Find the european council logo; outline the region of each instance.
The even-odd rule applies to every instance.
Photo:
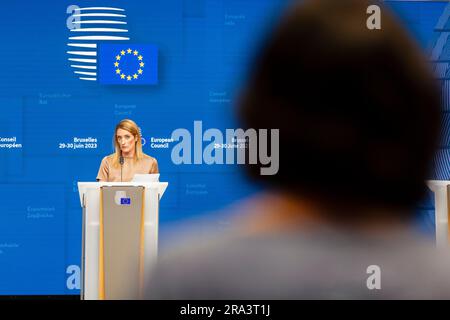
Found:
[[[157,84],[157,69],[158,54],[156,46],[147,44],[130,44],[129,40],[125,10],[117,7],[80,7],[76,5],[72,5],[67,8],[69,16],[67,20],[67,27],[70,31],[68,51],[70,65],[80,80],[98,82],[102,84],[127,85],[152,85]]]

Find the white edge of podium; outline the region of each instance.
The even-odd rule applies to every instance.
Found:
[[[87,300],[97,300],[99,283],[98,274],[99,239],[100,233],[100,227],[99,223],[100,217],[100,187],[105,186],[143,186],[145,189],[145,200],[144,207],[146,208],[145,212],[155,213],[153,214],[146,214],[144,220],[144,245],[146,254],[144,256],[144,269],[143,282],[145,283],[155,264],[157,259],[158,239],[159,203],[168,185],[168,182],[152,182],[148,183],[142,182],[78,182],[78,187],[80,198],[81,207],[83,208],[83,222],[81,274],[81,298]],[[86,266],[89,266],[89,272],[86,272]],[[86,210],[87,206],[89,209],[89,214]],[[89,246],[84,245],[89,242]]]
[[[448,246],[448,213],[447,186],[450,185],[450,181],[436,180],[430,180],[426,182],[429,189],[434,192],[435,200],[435,221],[436,243],[437,247],[443,247]]]

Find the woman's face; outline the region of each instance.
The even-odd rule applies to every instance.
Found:
[[[133,134],[126,130],[119,128],[116,133],[116,138],[122,152],[124,153],[128,153],[134,151],[135,147],[135,142],[136,144],[137,139]]]

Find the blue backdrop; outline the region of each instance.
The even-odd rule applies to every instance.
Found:
[[[94,181],[102,158],[112,152],[112,137],[115,124],[125,118],[131,118],[139,124],[145,139],[144,152],[158,159],[162,181],[169,181],[169,187],[162,201],[160,218],[162,242],[165,228],[172,222],[217,210],[256,191],[255,187],[245,180],[237,166],[225,165],[174,165],[170,156],[171,148],[152,148],[151,138],[170,138],[172,131],[178,128],[185,128],[192,132],[195,120],[202,120],[204,130],[211,128],[238,128],[234,116],[234,101],[244,80],[248,62],[255,53],[258,43],[288,2],[283,0],[167,0],[161,1],[115,0],[95,1],[95,5],[121,8],[125,9],[129,43],[150,44],[158,48],[158,83],[150,86],[108,86],[95,81],[80,80],[66,51],[79,50],[67,46],[73,33],[67,28],[68,6],[75,4],[81,7],[93,7],[94,1],[11,1],[4,5],[4,14],[0,24],[2,30],[0,107],[0,294],[79,294],[76,275],[81,253],[81,210],[76,183],[80,181]],[[435,27],[446,6],[446,2],[388,2],[422,46],[428,49],[436,38]],[[424,222],[432,227],[433,204],[431,197],[420,207]],[[75,149],[74,138],[91,138],[92,143]],[[448,159],[448,143],[442,145],[443,159]],[[437,178],[448,179],[450,175],[441,170]]]

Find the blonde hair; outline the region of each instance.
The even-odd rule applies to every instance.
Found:
[[[121,150],[119,144],[117,140],[117,130],[122,129],[127,131],[131,133],[137,140],[135,143],[135,147],[134,160],[137,161],[141,160],[144,156],[142,149],[142,141],[140,129],[135,122],[129,119],[124,119],[118,123],[115,129],[113,139],[113,144],[115,152],[112,156],[112,163],[114,167],[120,167],[120,162]]]

